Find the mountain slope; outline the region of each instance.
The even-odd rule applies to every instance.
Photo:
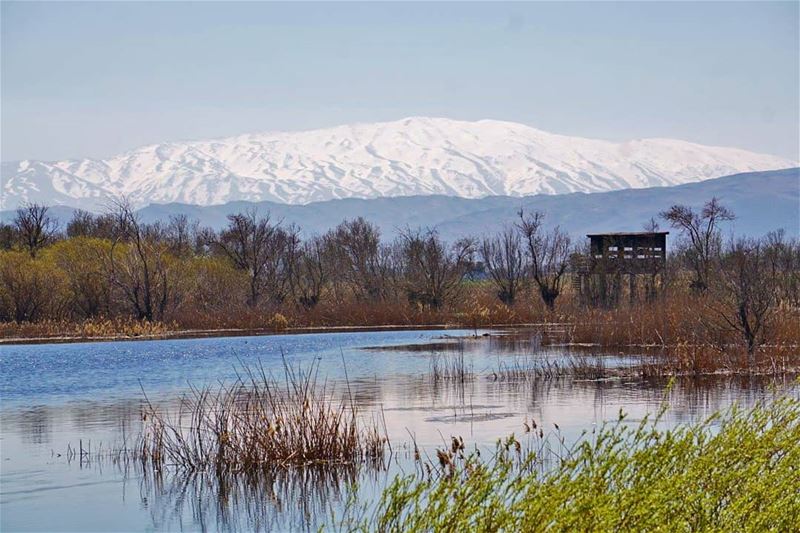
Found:
[[[254,134],[215,140],[169,143],[147,146],[104,160],[73,160],[54,162],[26,161],[2,164],[3,208],[12,208],[24,201],[97,208],[113,197],[126,196],[136,205],[172,202],[212,205],[241,200],[297,204],[341,198],[368,198],[435,194],[471,198],[499,195],[517,196],[590,192],[682,184],[740,172],[786,168],[797,164],[786,159],[729,148],[708,147],[676,140],[649,139],[618,143],[551,134],[517,123],[486,120],[471,122],[434,118],[411,118],[394,122],[352,125],[304,132]]]
[[[400,229],[407,227],[435,227],[448,240],[469,235],[479,236],[497,231],[504,225],[514,224],[518,208],[545,212],[547,226],[558,224],[575,237],[581,239],[589,232],[641,230],[643,223],[675,203],[699,207],[714,195],[737,214],[736,220],[726,225],[725,230],[740,236],[759,236],[777,228],[784,228],[789,236],[800,237],[800,168],[784,170],[734,175],[685,185],[586,194],[542,195],[520,198],[504,196],[470,199],[442,196],[421,196],[369,199],[348,199],[319,202],[306,205],[290,205],[271,202],[233,202],[225,205],[203,206],[180,204],[157,204],[140,209],[139,214],[146,221],[166,220],[170,215],[184,214],[206,226],[222,228],[228,214],[254,209],[263,214],[269,212],[273,219],[300,226],[306,235],[325,232],[346,218],[361,216],[378,225],[389,239]],[[56,207],[51,212],[65,224],[72,215],[72,208]],[[11,211],[0,212],[0,220],[10,221],[15,214]]]
[[[453,237],[464,232],[478,235],[498,230],[505,224],[513,223],[518,209],[545,212],[547,225],[558,225],[576,238],[584,238],[588,232],[642,231],[645,223],[652,217],[666,230],[670,229],[657,214],[676,204],[687,205],[699,210],[705,202],[715,197],[735,213],[737,219],[724,225],[725,239],[731,235],[757,237],[781,228],[791,237],[800,239],[800,167],[782,170],[741,174],[676,186],[586,194],[579,193],[555,196],[535,196],[522,199],[510,199],[502,204],[448,218],[436,226],[442,235]]]
[[[726,230],[741,236],[759,236],[781,227],[791,236],[800,238],[800,167],[782,170],[733,175],[684,185],[597,193],[575,193],[560,195],[539,195],[521,198],[505,196],[470,199],[441,196],[422,196],[369,199],[348,199],[319,202],[306,205],[290,205],[267,202],[256,203],[236,202],[222,206],[193,206],[180,204],[152,205],[141,210],[140,214],[146,221],[165,220],[169,215],[181,213],[206,225],[219,228],[226,224],[226,215],[254,208],[261,213],[269,212],[274,219],[297,225],[308,235],[327,231],[346,218],[361,216],[377,224],[385,235],[392,236],[405,227],[434,227],[448,240],[470,235],[477,236],[488,234],[514,223],[519,209],[545,212],[547,226],[559,225],[576,238],[583,238],[588,232],[640,231],[644,223],[672,205],[683,204],[699,208],[706,201],[715,196],[736,213],[736,220],[726,225]]]

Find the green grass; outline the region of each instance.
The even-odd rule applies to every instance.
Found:
[[[520,451],[513,437],[499,444],[497,454],[490,459],[452,456],[458,467],[441,464],[431,475],[419,474],[396,478],[384,492],[374,512],[351,513],[339,522],[340,528],[369,531],[800,531],[800,399],[788,396],[744,410],[733,408],[696,424],[665,430],[658,428],[658,416],[633,426],[621,419],[584,436],[571,450],[553,458],[557,451]]]

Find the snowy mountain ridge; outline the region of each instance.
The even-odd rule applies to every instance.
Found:
[[[684,184],[741,172],[772,170],[796,166],[796,161],[732,148],[710,147],[671,139],[645,139],[619,143],[553,134],[518,123],[489,120],[472,122],[438,118],[414,117],[392,122],[357,124],[299,132],[268,132],[212,140],[165,143],[146,146],[105,159],[88,159],[47,162],[29,160],[2,164],[2,209],[11,209],[26,201],[91,208],[106,205],[111,198],[127,196],[135,206],[172,202],[211,206],[239,200],[300,204],[342,198],[368,198],[439,194],[468,198],[502,195],[518,196],[606,191]]]

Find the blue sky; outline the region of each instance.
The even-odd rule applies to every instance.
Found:
[[[705,3],[353,4],[177,3],[3,3],[2,8],[2,145],[2,160],[102,157],[149,143],[230,135],[254,131],[306,129],[359,121],[389,120],[418,115],[471,119],[492,118],[521,122],[552,132],[615,140],[645,137],[674,137],[707,144],[726,145],[799,158],[800,40],[798,3]]]

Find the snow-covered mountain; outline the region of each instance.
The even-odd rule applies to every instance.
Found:
[[[25,161],[2,164],[2,208],[10,209],[25,201],[93,208],[106,204],[109,198],[126,196],[136,205],[175,202],[203,205],[221,204],[235,200],[268,201],[297,204],[334,199],[443,194],[467,198],[501,195],[517,196],[602,191],[682,184],[742,172],[796,167],[796,161],[730,148],[710,147],[670,139],[645,139],[619,143],[552,134],[517,123],[488,120],[469,122],[438,118],[409,118],[400,121],[350,125],[312,131],[251,134],[215,140],[166,143],[147,146],[103,160],[85,159],[53,162]]]

